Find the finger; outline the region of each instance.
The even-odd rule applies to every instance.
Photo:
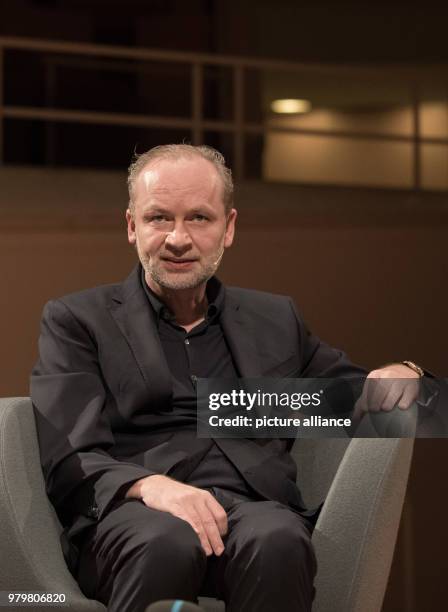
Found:
[[[199,516],[206,536],[211,547],[214,553],[218,556],[223,552],[224,546],[217,524],[213,515],[208,508],[205,501],[201,501],[196,507]]]
[[[367,379],[364,383],[362,391],[360,396],[356,402],[354,408],[354,416],[360,416],[368,411],[367,402],[367,388],[368,384]]]
[[[382,403],[381,408],[382,411],[390,411],[398,404],[402,397],[403,389],[402,385],[396,384],[391,385],[388,393]]]
[[[393,409],[396,403],[401,396],[401,389],[397,389],[394,385],[394,381],[386,379],[377,382],[375,386],[376,393],[375,394],[376,409],[380,411],[389,411]]]
[[[400,400],[398,404],[398,409],[405,410],[409,409],[415,400],[418,394],[418,387],[410,384],[406,384],[404,391]]]
[[[376,412],[380,411],[382,404],[388,393],[388,389],[387,382],[376,378],[368,378],[365,383],[366,389],[366,400],[367,410],[370,412]]]
[[[222,536],[226,535],[228,530],[228,525],[227,514],[222,506],[215,498],[211,493],[207,493],[205,498],[205,502],[208,508],[212,514],[218,527],[220,535]]]
[[[206,555],[209,556],[214,552],[209,541],[208,537],[206,533],[200,517],[195,508],[193,506],[175,515],[187,522],[188,522],[197,535],[200,541],[202,547]]]

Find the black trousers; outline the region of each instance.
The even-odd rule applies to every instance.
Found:
[[[196,534],[188,523],[168,513],[150,509],[138,500],[130,499],[119,502],[100,523],[86,533],[81,544],[77,579],[85,595],[103,602],[110,612],[141,612],[150,603],[163,599],[182,599],[196,602],[198,595],[217,597],[226,601],[226,612],[276,612],[281,609],[299,612],[310,611],[314,593],[313,581],[316,571],[316,560],[311,541],[311,525],[307,520],[280,503],[272,501],[255,501],[238,498],[221,490],[215,491],[216,497],[227,512],[229,530],[224,539],[225,550],[220,557],[205,555]]]

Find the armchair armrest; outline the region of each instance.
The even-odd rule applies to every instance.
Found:
[[[312,612],[380,612],[392,561],[409,473],[414,443],[414,438],[353,438],[349,444],[330,489],[313,534],[313,540],[318,560],[318,572],[316,580],[316,596]]]
[[[98,602],[86,599],[66,567],[59,539],[61,528],[55,513],[46,495],[40,461],[33,409],[29,398],[0,398],[0,540],[2,544],[2,555],[0,563],[0,591],[20,591],[64,593],[66,597],[65,609],[74,612],[100,612],[105,610],[104,606]],[[38,606],[42,612],[54,612],[54,606]]]

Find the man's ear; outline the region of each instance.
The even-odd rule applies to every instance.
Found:
[[[233,242],[235,231],[235,224],[237,216],[237,209],[232,209],[227,217],[226,224],[226,229],[224,243],[224,247],[227,248],[231,246]]]
[[[135,223],[135,219],[133,214],[129,206],[126,212],[127,231],[128,235],[128,242],[133,245],[135,245],[136,241]]]

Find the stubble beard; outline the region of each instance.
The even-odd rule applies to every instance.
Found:
[[[136,247],[138,255],[146,276],[161,287],[171,290],[176,290],[193,289],[208,281],[215,273],[219,266],[222,255],[222,249],[217,250],[217,252],[209,256],[205,261],[197,262],[193,265],[199,268],[195,270],[174,272],[167,271],[162,268],[162,263],[159,259],[155,259],[148,256],[141,250],[137,240]]]

